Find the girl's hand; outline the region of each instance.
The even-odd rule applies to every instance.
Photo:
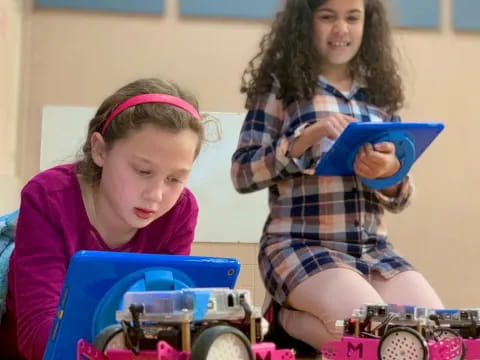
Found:
[[[348,124],[357,121],[352,117],[348,116],[341,113],[334,113],[318,120],[317,122],[306,129],[311,132],[311,136],[315,139],[314,143],[320,141],[322,137],[327,137],[332,140],[338,138]]]
[[[352,117],[339,113],[334,113],[320,119],[312,125],[308,126],[298,138],[294,140],[290,152],[291,156],[296,157],[300,156],[309,148],[313,145],[319,142],[322,138],[327,137],[332,140],[335,140],[349,123],[357,121]]]
[[[390,142],[381,142],[383,143],[378,143],[373,146],[369,143],[365,144],[359,151],[356,157],[354,165],[354,170],[357,175],[368,179],[386,178],[395,174],[400,168],[400,162],[395,154],[395,145]]]

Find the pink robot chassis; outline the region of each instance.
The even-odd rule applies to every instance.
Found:
[[[209,360],[289,360],[295,358],[291,350],[277,349],[273,343],[258,343],[261,339],[261,317],[258,311],[249,306],[249,291],[220,288],[191,288],[182,290],[145,292],[130,292],[125,294],[123,302],[123,310],[117,311],[116,318],[118,323],[103,329],[95,339],[93,345],[80,339],[77,348],[77,360],[83,360]]]
[[[344,336],[340,341],[328,342],[322,348],[323,359],[334,360],[370,360],[374,359],[387,360],[453,360],[467,359],[472,360],[477,358],[465,357],[468,352],[464,342],[458,330],[438,321],[439,314],[444,314],[450,310],[432,310],[421,307],[398,305],[374,304],[368,304],[355,311],[352,317],[343,321]]]

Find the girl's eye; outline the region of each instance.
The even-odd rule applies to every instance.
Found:
[[[135,170],[139,175],[144,176],[149,176],[153,173],[149,170],[142,169],[136,168],[135,169]]]
[[[347,21],[352,23],[355,22],[359,21],[359,18],[357,17],[349,17],[348,16]]]
[[[167,181],[171,183],[177,184],[178,183],[182,183],[183,181],[181,179],[174,177],[167,177]]]

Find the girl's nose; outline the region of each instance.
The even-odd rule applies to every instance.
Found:
[[[333,29],[334,33],[337,34],[342,34],[348,32],[348,26],[346,22],[342,20],[338,20],[340,21],[335,22]]]
[[[159,183],[154,184],[144,191],[144,199],[148,201],[155,202],[160,202],[163,198],[166,186],[163,182],[159,182]]]

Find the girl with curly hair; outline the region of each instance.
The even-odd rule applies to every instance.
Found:
[[[272,340],[279,334],[289,335],[319,350],[324,342],[340,337],[342,332],[335,328],[335,321],[351,316],[352,310],[366,303],[399,303],[438,308],[443,307],[441,300],[425,278],[408,262],[395,251],[388,238],[384,218],[384,211],[399,212],[407,206],[413,190],[411,179],[407,176],[394,186],[378,191],[363,185],[359,177],[373,179],[393,176],[400,168],[393,143],[387,142],[363,146],[354,160],[355,176],[314,176],[314,168],[323,154],[351,121],[391,122],[401,121],[396,112],[401,108],[404,98],[398,67],[394,58],[390,28],[383,0],[287,0],[284,9],[278,13],[271,30],[261,41],[260,51],[250,62],[243,76],[242,90],[247,96],[247,113],[240,136],[238,148],[233,156],[231,174],[235,188],[242,194],[268,188],[270,210],[261,239],[258,259],[261,273],[276,316],[270,334]]]

